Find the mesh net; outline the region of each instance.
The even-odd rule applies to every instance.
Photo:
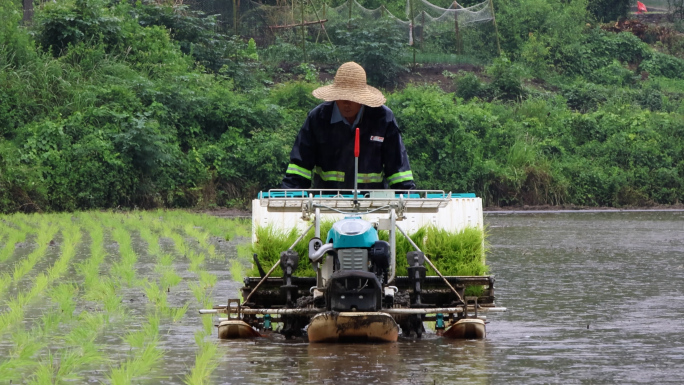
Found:
[[[447,8],[437,6],[425,0],[407,0],[405,14],[395,15],[382,5],[374,10],[366,8],[356,0],[347,0],[336,6],[327,6],[323,0],[276,0],[277,4],[265,4],[251,0],[236,0],[232,2],[212,0],[191,0],[190,6],[210,14],[219,14],[225,30],[247,38],[253,38],[259,43],[264,45],[273,42],[276,37],[288,41],[297,42],[304,32],[308,39],[322,42],[335,41],[334,36],[322,37],[326,34],[337,29],[362,28],[369,26],[381,19],[392,23],[396,26],[395,30],[407,44],[419,48],[421,53],[467,54],[469,50],[476,54],[491,50],[495,37],[492,25],[493,15],[490,0],[465,8],[454,2]]]

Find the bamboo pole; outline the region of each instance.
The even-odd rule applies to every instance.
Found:
[[[237,12],[237,0],[232,0],[233,6],[233,25],[234,35],[237,35],[237,22],[236,18]]]
[[[425,25],[425,11],[422,11],[421,28],[421,51],[425,50],[424,49],[424,43]]]
[[[494,24],[496,37],[498,54],[501,55],[501,49],[500,45],[498,29],[495,17],[495,13],[493,5],[493,0],[489,0],[490,9],[492,13],[493,23]]]
[[[310,25],[319,24],[323,22],[327,22],[327,19],[323,19],[321,20],[302,23],[285,25],[281,25],[269,26],[270,29],[283,29],[290,28],[299,27],[303,25],[306,26]]]
[[[455,12],[454,16],[455,26],[456,42],[457,48],[457,52],[459,55],[462,54],[462,45],[458,21],[458,12]],[[453,1],[454,9],[458,9],[460,6],[457,1]]]
[[[411,39],[413,40],[413,47],[412,45],[413,51],[413,68],[415,71],[416,65],[416,60],[415,43],[415,39],[413,39],[413,29],[415,28],[415,17],[414,13],[413,2],[415,0],[409,0],[410,7],[411,21],[411,26],[412,26],[410,30],[411,35]]]
[[[304,0],[300,0],[301,10],[301,19],[302,27],[301,25],[302,35],[302,40],[303,56],[305,62],[306,60],[306,49],[305,32],[306,32],[304,24],[305,23],[304,18]]]
[[[325,34],[331,46],[334,46],[325,28],[324,22],[328,20],[326,19],[325,18],[325,0],[323,2],[324,5],[323,10],[323,15],[325,20],[321,19],[319,16],[315,6],[314,6],[312,2],[312,7],[314,11],[316,17],[319,21],[321,26],[321,28]],[[316,40],[317,42],[318,40],[318,35]],[[319,33],[320,35],[320,30]]]

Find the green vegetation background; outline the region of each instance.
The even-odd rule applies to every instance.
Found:
[[[23,27],[19,0],[0,0],[0,212],[78,210],[121,207],[202,207],[241,205],[253,198],[258,190],[278,187],[296,134],[308,111],[319,102],[309,93],[318,85],[318,71],[351,59],[367,65],[370,81],[378,87],[392,87],[397,75],[407,72],[411,52],[404,39],[383,22],[331,33],[336,49],[309,41],[306,62],[295,38],[263,46],[218,32],[216,17],[206,17],[185,7],[100,0],[66,0],[38,5],[32,24]],[[629,32],[615,33],[598,29],[598,23],[626,14],[629,1],[598,2],[549,0],[494,0],[503,55],[495,55],[493,35],[473,32],[467,41],[484,49],[472,59],[483,65],[482,71],[447,73],[457,92],[448,93],[433,85],[417,84],[385,93],[401,127],[419,188],[478,193],[487,205],[562,204],[618,206],[680,203],[684,197],[684,53],[681,22],[674,22],[670,35],[646,34],[643,41]],[[390,1],[387,8],[401,10],[402,1]],[[370,8],[378,5],[361,1]]]

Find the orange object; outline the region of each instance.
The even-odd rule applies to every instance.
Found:
[[[647,12],[647,8],[646,7],[642,2],[638,1],[637,2],[637,9],[638,9],[637,13]]]
[[[358,127],[356,128],[355,139],[354,155],[357,159],[359,157],[360,151],[360,132]]]

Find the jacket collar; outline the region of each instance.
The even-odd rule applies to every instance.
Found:
[[[348,126],[355,127],[358,125],[363,113],[366,106],[362,105],[357,115],[353,125],[352,125],[342,116],[336,103],[333,100],[333,109],[330,123],[333,124],[340,122],[344,122]]]

